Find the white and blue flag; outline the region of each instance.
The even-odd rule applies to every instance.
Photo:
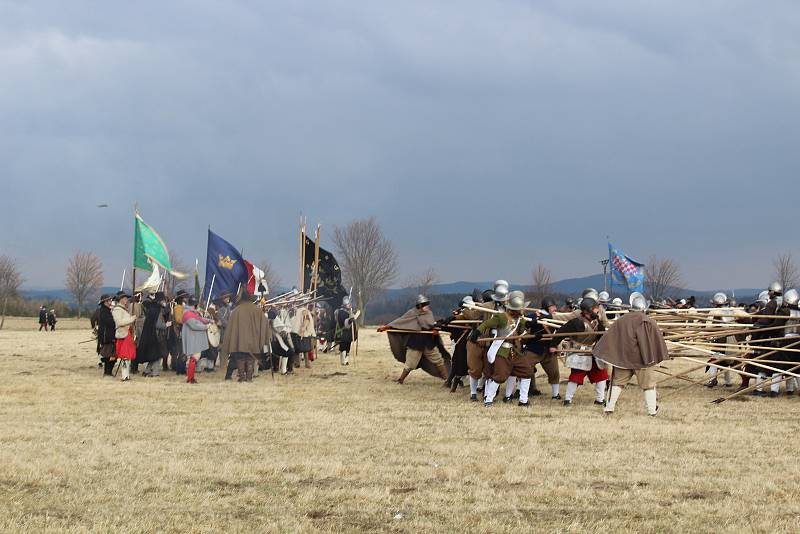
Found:
[[[632,291],[644,292],[644,286],[643,288],[644,276],[642,270],[643,264],[632,259],[616,248],[609,242],[609,261],[612,277],[615,282],[626,287],[628,291]]]

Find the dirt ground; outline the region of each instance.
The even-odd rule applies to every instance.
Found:
[[[716,406],[708,402],[721,394],[698,386],[670,396],[685,383],[671,381],[658,388],[662,398],[658,418],[647,417],[639,387],[626,388],[615,415],[607,418],[592,402],[592,388],[580,388],[572,408],[539,396],[528,409],[500,403],[490,409],[467,401],[468,391],[448,392],[437,380],[417,370],[402,387],[392,382],[402,367],[393,360],[384,335],[365,330],[352,366],[340,367],[336,356],[328,355],[290,377],[262,375],[249,384],[224,382],[222,373],[202,374],[194,387],[172,373],[151,380],[136,376],[128,383],[102,378],[92,343],[78,344],[89,337],[87,321],[61,320],[57,332],[36,332],[36,319],[9,319],[0,334],[0,525],[2,531],[250,532],[385,531],[515,532],[665,532],[799,531],[800,527],[800,470],[797,459],[800,397],[773,399],[748,397]],[[686,363],[669,361],[670,370],[686,369]]]

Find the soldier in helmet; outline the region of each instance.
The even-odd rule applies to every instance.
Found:
[[[397,381],[399,384],[403,384],[405,379],[413,370],[417,368],[423,358],[429,360],[436,368],[441,378],[446,381],[448,377],[448,371],[442,357],[437,348],[439,342],[438,334],[426,333],[409,333],[406,342],[405,365]],[[417,295],[415,307],[387,325],[381,326],[377,331],[382,332],[390,328],[413,332],[436,332],[435,328],[438,326],[430,307],[430,301],[425,295]]]
[[[604,405],[605,392],[608,379],[608,372],[604,364],[593,357],[590,351],[598,337],[595,333],[605,329],[600,320],[600,308],[599,303],[591,297],[584,297],[580,306],[580,315],[568,321],[558,330],[556,334],[570,334],[567,338],[568,348],[565,364],[571,370],[564,400],[565,407],[571,405],[574,394],[587,377],[595,387],[595,404]],[[555,347],[559,342],[558,337],[552,342]]]
[[[724,322],[732,322],[735,320],[734,311],[725,308],[728,304],[728,299],[726,293],[719,292],[714,294],[711,300],[711,304],[713,308],[709,313],[709,319],[708,324],[714,325],[718,319]],[[708,369],[710,373],[711,379],[705,386],[712,388],[718,385],[718,379],[719,367],[709,365]],[[714,343],[731,344],[736,345],[736,340],[734,336],[721,337],[710,340]],[[735,362],[731,360],[712,358],[708,362],[727,367],[732,367]],[[732,387],[732,372],[726,369],[723,374],[724,378],[724,387]],[[724,353],[725,355],[734,356],[738,355],[739,351],[732,347],[724,348],[726,349],[715,351]]]
[[[762,309],[757,312],[753,322],[756,329],[762,328],[766,328],[778,325],[774,316],[778,315],[778,311],[781,306],[779,299],[782,299],[783,287],[779,282],[772,282],[767,289],[767,301]],[[762,385],[767,376],[767,370],[753,365],[749,365],[745,368],[750,372],[757,373],[756,383],[757,387],[753,393],[755,396],[767,396],[768,392],[764,391]],[[766,341],[760,341],[775,337],[773,331],[766,331],[764,332],[756,332],[751,337],[751,341],[762,346],[776,346],[776,342]],[[760,349],[755,351],[757,355],[769,352],[769,349]]]
[[[618,399],[623,389],[634,375],[644,395],[648,415],[655,416],[658,412],[655,374],[652,367],[669,358],[667,347],[657,323],[644,313],[647,308],[647,302],[641,294],[635,293],[631,298],[631,312],[618,319],[597,343],[593,349],[593,356],[613,366],[612,385],[608,403],[604,409],[605,414],[613,413]]]
[[[487,352],[488,369],[489,373],[486,383],[484,403],[485,407],[491,407],[500,385],[513,375],[520,379],[520,395],[519,406],[529,406],[528,397],[533,367],[531,355],[526,355],[521,349],[521,343],[517,340],[509,340],[505,338],[524,334],[525,320],[521,312],[525,306],[524,293],[515,291],[511,293],[504,306],[503,312],[495,314],[476,328],[471,335],[471,341],[476,343],[481,336],[493,333],[492,337],[497,338],[491,344]]]
[[[587,298],[591,299],[594,303],[598,305],[598,320],[605,330],[611,326],[605,311],[605,307],[600,302],[600,294],[593,288],[587,288],[583,290],[582,295],[578,302],[578,308],[574,310],[566,312],[553,312],[551,315],[554,320],[567,322],[572,320],[581,316],[582,312],[580,306],[583,300]]]
[[[349,355],[352,343],[358,339],[357,319],[361,312],[353,313],[351,299],[349,296],[345,296],[342,301],[342,306],[334,312],[335,331],[334,338],[339,347],[340,363],[343,366],[349,365]]]
[[[489,374],[489,364],[487,360],[488,343],[475,341],[481,336],[475,333],[478,329],[474,329],[467,343],[467,364],[470,381],[470,400],[477,402],[478,398],[478,391],[483,389],[486,378]],[[484,302],[476,305],[489,310],[504,311],[504,307],[509,298],[509,285],[505,280],[497,280],[493,285],[493,289],[483,292]],[[474,320],[486,321],[493,315],[489,312],[474,311],[468,316]]]
[[[788,371],[796,364],[798,354],[791,351],[799,346],[793,344],[799,341],[797,327],[800,316],[798,309],[798,302],[800,295],[795,289],[789,289],[784,295],[777,310],[776,315],[782,317],[773,320],[773,326],[779,327],[784,325],[784,338],[772,342],[774,347],[788,350],[778,350],[771,360],[784,361],[788,363],[773,363],[768,365],[774,369],[759,368],[758,372],[762,381],[769,380],[770,392],[766,394],[770,397],[778,397],[780,392],[780,384],[785,378],[781,371]],[[793,377],[786,380],[786,393],[791,396],[794,392],[796,383]],[[775,337],[778,333],[772,331],[771,335]]]

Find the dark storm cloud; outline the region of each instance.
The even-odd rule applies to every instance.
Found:
[[[798,170],[800,10],[794,3],[700,2],[684,5],[629,2],[307,2],[0,2],[0,157],[3,163],[2,250],[20,257],[29,285],[61,285],[66,258],[78,248],[96,251],[104,260],[109,282],[117,280],[131,253],[133,201],[185,262],[204,257],[207,225],[245,250],[246,257],[270,259],[287,282],[295,278],[296,220],[301,211],[326,231],[355,217],[375,214],[397,246],[405,275],[433,266],[445,280],[503,277],[525,283],[535,262],[548,264],[557,278],[593,273],[605,251],[606,234],[632,256],[669,255],[679,260],[689,285],[707,287],[765,284],[775,253],[797,251],[792,237]],[[107,211],[92,207],[100,201],[112,204]]]

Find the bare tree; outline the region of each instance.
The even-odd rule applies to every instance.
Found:
[[[70,259],[66,272],[66,287],[70,294],[74,297],[78,307],[78,317],[79,319],[83,307],[90,298],[96,296],[102,286],[104,278],[103,273],[102,264],[99,258],[91,252],[77,252],[74,257]]]
[[[660,300],[668,296],[668,293],[677,290],[683,289],[683,282],[678,264],[673,259],[667,258],[659,258],[655,256],[651,256],[644,268],[644,281],[645,289],[651,299],[656,300]]]
[[[800,279],[800,270],[794,261],[790,253],[778,255],[773,261],[775,279],[782,284],[784,292],[785,291],[791,288],[796,288]]]
[[[410,288],[414,288],[417,293],[429,296],[433,285],[440,281],[437,272],[432,268],[428,268],[428,269],[418,274],[409,277],[406,283],[406,287]]]
[[[274,293],[277,288],[282,284],[282,281],[276,270],[268,260],[261,260],[256,266],[264,272],[264,276],[263,278],[266,283],[270,293]]]
[[[540,262],[532,273],[533,284],[532,285],[534,299],[538,302],[550,293],[552,278],[551,271]]]
[[[0,329],[3,328],[6,315],[8,300],[17,296],[20,287],[23,281],[23,279],[17,267],[15,259],[3,254],[0,258],[0,299],[2,299],[2,317],[0,320]]]
[[[364,309],[371,299],[383,292],[396,279],[398,268],[397,255],[391,243],[384,235],[374,216],[366,219],[356,220],[343,227],[335,227],[333,234],[333,241],[337,249],[345,284],[353,287],[353,294],[357,303],[357,307],[362,313],[361,318],[362,324],[364,319]]]

